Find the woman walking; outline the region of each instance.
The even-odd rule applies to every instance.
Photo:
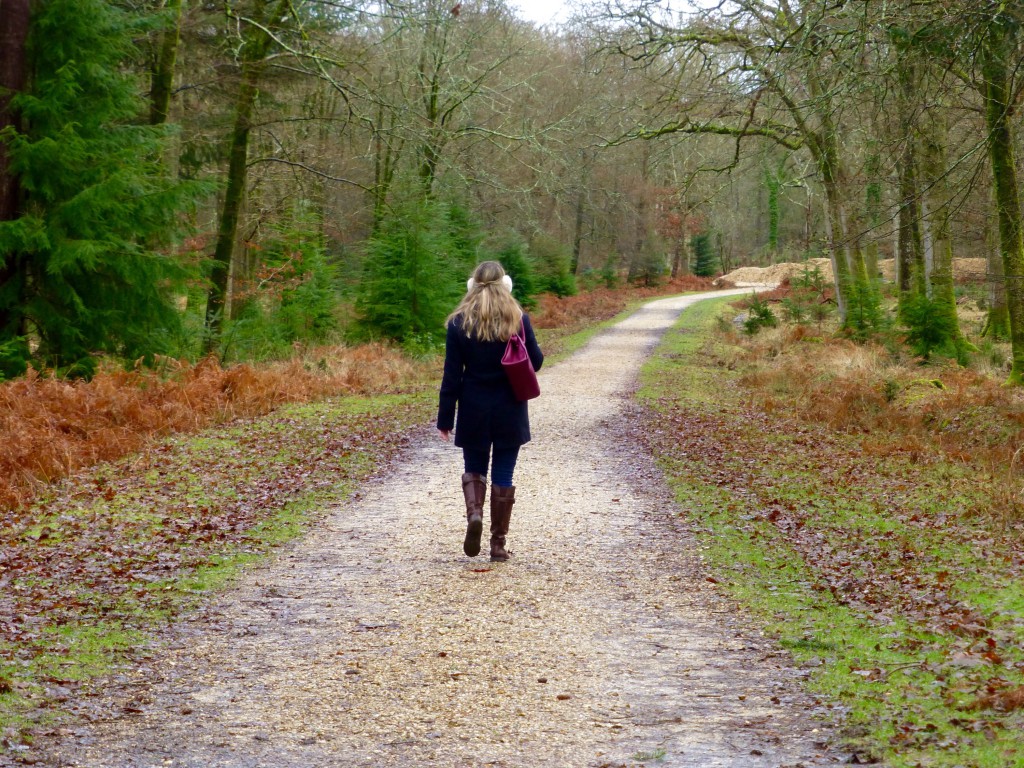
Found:
[[[511,293],[512,281],[498,262],[486,261],[477,266],[467,284],[467,293],[447,320],[446,353],[439,400],[437,427],[442,439],[448,441],[454,428],[454,443],[463,450],[465,471],[462,481],[467,517],[464,551],[469,556],[479,555],[488,466],[491,470],[490,525],[491,529],[490,556],[492,561],[506,561],[510,554],[505,547],[515,493],[513,475],[520,447],[531,439],[527,403],[516,400],[501,362],[508,340],[517,333],[524,337],[527,352],[535,371],[541,368],[543,357],[529,319]]]

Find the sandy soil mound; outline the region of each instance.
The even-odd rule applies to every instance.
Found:
[[[713,283],[718,285],[726,281],[740,287],[745,287],[755,285],[774,285],[801,275],[807,269],[817,266],[825,280],[830,282],[833,278],[830,260],[826,258],[818,258],[796,263],[789,262],[776,264],[766,267],[741,267],[717,279]]]
[[[983,258],[953,258],[954,280],[983,280],[987,273],[987,261]],[[892,281],[896,279],[894,259],[879,260],[879,272],[884,280]]]
[[[715,280],[713,284],[718,285],[727,282],[739,287],[746,287],[754,285],[774,285],[801,275],[806,268],[817,266],[826,281],[832,281],[833,277],[830,260],[826,258],[818,258],[800,262],[787,262],[764,267],[741,267]],[[953,262],[954,278],[958,280],[983,280],[987,272],[986,258],[955,258]],[[895,281],[895,261],[891,259],[879,260],[879,271],[883,280]]]

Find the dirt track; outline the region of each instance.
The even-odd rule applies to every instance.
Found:
[[[798,689],[801,675],[708,583],[696,548],[652,464],[629,440],[628,395],[638,367],[662,333],[696,296],[656,301],[604,333],[570,359],[541,373],[542,398],[531,405],[534,440],[522,452],[509,543],[514,558],[504,565],[463,557],[459,452],[428,429],[403,461],[367,485],[361,496],[332,510],[318,529],[248,576],[210,608],[171,632],[169,648],[156,652],[148,668],[112,687],[104,708],[112,716],[72,732],[45,753],[45,766],[154,766],[296,768],[387,766],[598,768],[640,765],[769,767],[833,765],[837,758],[822,745],[829,728],[813,716],[822,709]]]

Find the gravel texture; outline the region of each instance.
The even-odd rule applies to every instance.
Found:
[[[534,439],[521,453],[507,564],[462,555],[461,453],[427,428],[406,457],[326,516],[320,526],[265,565],[251,571],[207,609],[169,631],[168,646],[155,653],[148,666],[112,682],[95,722],[73,730],[43,750],[42,764],[55,766],[235,768],[408,767],[606,768],[637,765],[775,768],[834,764],[826,709],[800,690],[805,675],[708,582],[698,551],[656,469],[629,438],[629,396],[638,367],[681,310],[701,296],[657,300],[601,334],[569,360],[541,371],[542,397],[530,404]]]

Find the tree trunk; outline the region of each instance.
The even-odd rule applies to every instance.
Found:
[[[11,106],[11,97],[25,88],[27,68],[25,47],[30,25],[30,0],[0,0],[0,132],[9,127],[19,128],[19,118]],[[20,307],[24,274],[22,260],[17,254],[8,254],[0,263],[0,342],[23,335]],[[0,141],[0,221],[11,221],[19,217],[20,187],[17,177],[11,172],[6,142]]]
[[[647,190],[650,154],[650,142],[645,142],[643,146],[643,152],[640,177],[640,185],[637,201],[634,240],[627,278],[629,282],[633,282],[644,274],[645,280],[649,278],[649,266],[646,262],[646,247],[648,231]]]
[[[11,97],[24,89],[27,70],[25,48],[30,22],[30,0],[1,0],[0,5],[0,131],[10,127],[18,128],[18,118],[11,106]],[[6,143],[0,141],[0,221],[9,221],[18,217],[19,187],[17,178],[10,171]]]
[[[766,166],[764,170],[764,179],[767,192],[767,216],[768,234],[767,241],[770,263],[774,262],[779,247],[780,197],[784,161],[781,161],[777,170]]]
[[[865,210],[870,238],[865,248],[864,258],[867,275],[873,284],[877,284],[879,276],[879,249],[877,233],[881,223],[882,197],[882,185],[879,179],[881,172],[881,158],[873,146],[866,163],[866,171],[868,175],[868,180],[865,192]]]
[[[270,35],[260,27],[253,25],[247,31],[241,54],[241,83],[235,105],[235,115],[229,150],[229,164],[225,194],[218,226],[218,235],[212,262],[205,320],[204,354],[210,354],[219,343],[225,309],[227,302],[231,263],[236,241],[239,217],[245,202],[247,178],[248,148],[251,129],[251,121],[265,60],[273,41]],[[270,20],[281,20],[288,7],[288,0],[279,0],[269,13],[264,2],[258,4],[255,18],[265,24]]]
[[[372,232],[377,233],[384,219],[388,199],[394,178],[397,162],[404,143],[399,140],[396,147],[394,138],[395,127],[393,114],[386,113],[383,104],[379,104],[376,113],[376,120],[373,131],[374,161],[374,185],[371,193],[373,205],[373,215]]]
[[[933,230],[933,212],[926,193],[921,199],[921,228],[923,252],[923,262],[924,286],[925,294],[929,299],[933,297],[933,278],[935,266],[935,239],[936,235]]]
[[[952,261],[953,253],[949,217],[950,190],[946,181],[948,169],[946,157],[947,127],[940,108],[932,109],[925,119],[924,163],[925,191],[922,203],[928,244],[932,259],[926,259],[929,294],[939,311],[946,315],[949,321],[951,332],[950,342],[961,352],[966,343],[960,330],[955,298]]]
[[[1016,33],[1010,25],[997,17],[990,22],[981,52],[986,121],[999,227],[1000,248],[1003,264],[1010,332],[1012,361],[1009,383],[1018,385],[1024,383],[1024,287],[1024,224],[1020,205],[1019,188],[1015,159],[1010,80],[1010,55]]]
[[[1002,258],[999,244],[998,225],[991,222],[997,217],[989,217],[986,229],[986,254],[989,308],[981,336],[1004,341],[1009,339],[1009,320]],[[992,206],[995,210],[994,189]]]
[[[227,301],[231,261],[235,246],[239,217],[246,193],[248,149],[252,115],[258,90],[259,69],[253,65],[243,66],[243,82],[236,100],[234,127],[231,136],[227,182],[218,228],[218,234],[212,263],[206,313],[206,333],[203,350],[206,355],[212,352],[218,343]]]
[[[173,81],[177,51],[179,43],[182,12],[182,0],[169,0],[168,9],[171,16],[170,26],[164,31],[154,60],[151,80],[150,113],[150,125],[160,125],[167,122],[170,101],[173,88]]]
[[[686,240],[685,236],[681,235],[675,242],[671,270],[671,278],[673,279],[689,273],[688,264],[688,253]]]
[[[581,253],[583,236],[584,216],[585,190],[582,186],[576,195],[572,251],[570,270],[571,274],[578,275]]]
[[[424,198],[429,199],[433,197],[438,168],[445,142],[442,109],[442,69],[448,49],[449,35],[452,21],[456,16],[445,12],[441,17],[432,19],[427,25],[419,69],[419,76],[423,91],[424,116],[426,125],[425,136],[419,147],[419,176]]]
[[[897,256],[897,274],[900,303],[914,293],[923,289],[923,248],[920,229],[920,219],[915,168],[916,160],[913,135],[905,137],[907,143],[900,162],[899,181],[900,207],[898,217],[899,234]]]
[[[836,292],[837,309],[841,325],[847,325],[848,298],[851,283],[849,261],[845,239],[845,217],[839,191],[834,180],[827,178],[824,182],[826,197],[826,226],[829,245],[829,251]]]
[[[11,126],[18,128],[18,119],[10,105],[11,96],[24,90],[28,69],[28,64],[25,57],[25,44],[29,36],[29,20],[31,16],[30,0],[1,0],[0,5],[0,131]],[[0,141],[0,221],[11,221],[18,216],[18,189],[17,180],[10,171],[10,160],[7,155],[7,144]]]

